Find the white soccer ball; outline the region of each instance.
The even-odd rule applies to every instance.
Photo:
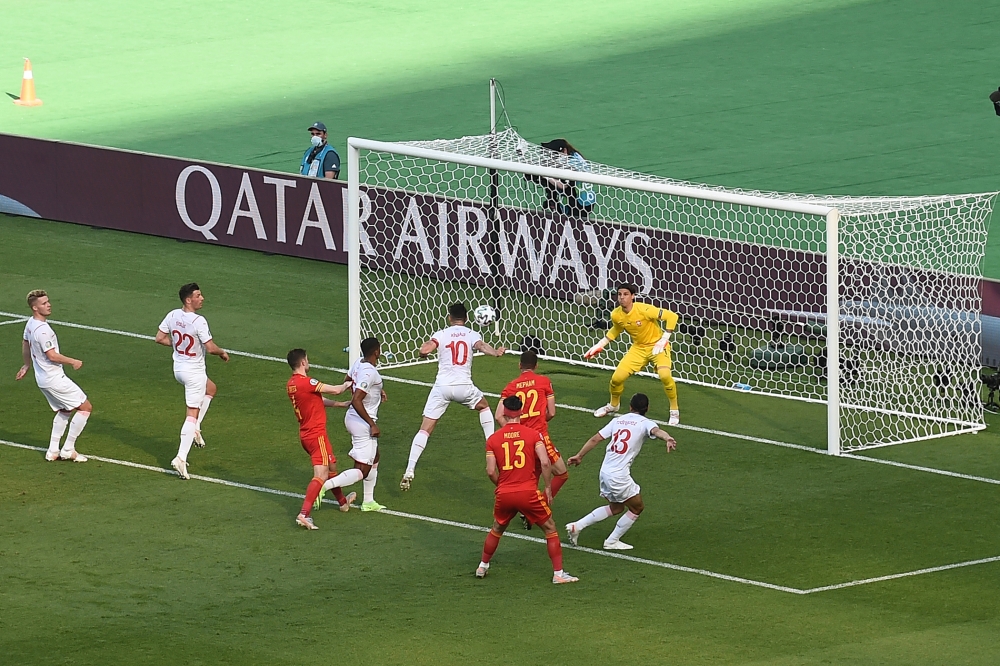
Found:
[[[481,305],[476,307],[473,313],[474,319],[479,326],[487,326],[493,323],[496,319],[496,312],[493,307],[486,305]]]

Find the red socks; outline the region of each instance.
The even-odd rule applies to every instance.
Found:
[[[301,513],[306,516],[310,515],[314,503],[319,494],[323,484],[323,480],[319,479],[318,477],[314,477],[308,485]]]
[[[502,535],[491,529],[489,532],[485,542],[481,561],[487,564],[489,563],[499,544]],[[556,535],[557,540],[558,542],[558,535]]]
[[[332,489],[332,493],[340,506],[346,505],[347,501],[345,495],[340,487],[336,487]]]
[[[548,554],[553,564],[553,571],[561,571],[563,567],[561,543],[557,532],[553,532],[545,535]]]
[[[554,499],[561,488],[565,484],[568,479],[568,472],[564,472],[564,473],[556,475],[552,478],[551,485],[551,494]]]

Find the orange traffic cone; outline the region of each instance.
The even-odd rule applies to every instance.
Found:
[[[36,98],[33,76],[30,60],[25,57],[25,63],[20,98],[13,101],[15,104],[25,106],[38,106],[42,105],[42,100]]]

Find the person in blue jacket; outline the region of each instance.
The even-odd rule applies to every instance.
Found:
[[[526,179],[542,186],[546,197],[544,208],[572,216],[586,219],[592,210],[596,201],[595,193],[591,184],[531,175],[525,175]],[[590,170],[584,158],[567,140],[559,138],[541,144],[542,147],[568,157],[568,168],[586,173]],[[563,166],[558,161],[552,166]]]
[[[311,147],[306,150],[300,165],[300,175],[332,179],[337,179],[340,171],[340,157],[336,150],[327,143],[327,129],[324,123],[316,122],[307,129],[311,135]]]

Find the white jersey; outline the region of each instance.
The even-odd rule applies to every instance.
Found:
[[[601,470],[601,476],[615,476],[628,475],[633,461],[639,453],[645,440],[651,437],[652,430],[658,426],[655,422],[637,413],[628,413],[614,419],[598,432],[605,438],[610,438]]]
[[[352,381],[352,395],[355,390],[363,390],[366,394],[363,404],[368,414],[373,420],[377,420],[377,414],[381,401],[381,396],[383,388],[383,381],[375,366],[363,359],[360,359],[353,364],[348,374]],[[363,421],[353,406],[348,407],[347,418]]]
[[[205,358],[205,344],[212,339],[206,318],[194,312],[187,312],[182,309],[175,309],[166,316],[159,326],[160,331],[170,336],[173,352],[174,373],[181,372],[199,371],[204,373],[206,369]]]
[[[475,345],[482,340],[481,335],[465,326],[452,326],[434,334],[431,339],[437,343],[438,349],[438,371],[435,384],[443,386],[472,385],[472,360]]]
[[[41,389],[49,386],[66,376],[62,364],[51,361],[46,355],[46,351],[53,350],[58,354],[59,348],[57,337],[50,325],[46,322],[32,317],[27,320],[24,332],[23,339],[29,342],[30,351],[36,382]]]

